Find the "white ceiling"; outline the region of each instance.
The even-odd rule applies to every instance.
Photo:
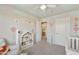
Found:
[[[54,8],[48,7],[46,12],[43,12],[40,8],[41,4],[15,4],[13,5],[9,5],[9,6],[24,12],[27,13],[28,13],[37,17],[41,17],[39,18],[46,17],[56,15],[62,13],[70,11],[77,9],[79,9],[79,5],[77,4],[56,4],[57,7]],[[52,5],[52,4],[51,3],[51,5]]]

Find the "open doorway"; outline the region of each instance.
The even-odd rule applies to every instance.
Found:
[[[42,38],[41,39],[46,41],[47,39],[46,30],[47,32],[47,22],[41,22],[41,33],[42,37],[41,35]]]

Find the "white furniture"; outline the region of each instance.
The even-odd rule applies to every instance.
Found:
[[[77,37],[71,36],[73,37],[69,37],[68,41],[67,39],[66,50],[66,54],[69,55],[79,55],[79,37]]]
[[[33,33],[32,33],[28,31],[29,32],[22,31],[17,32],[19,33],[18,40],[19,38],[19,51],[21,55],[26,55],[27,53],[27,48],[31,47],[33,44],[34,43],[33,38]]]
[[[69,55],[79,55],[79,52],[74,51],[72,50],[66,49],[66,54]]]

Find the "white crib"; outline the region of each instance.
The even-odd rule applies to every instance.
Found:
[[[74,37],[69,37],[68,41],[67,42],[66,53],[70,55],[75,55],[75,54],[79,55],[79,37],[76,37],[72,36]]]

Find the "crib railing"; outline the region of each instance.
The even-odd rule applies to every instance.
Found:
[[[79,51],[79,37],[70,37],[68,43],[69,49],[76,51]]]

